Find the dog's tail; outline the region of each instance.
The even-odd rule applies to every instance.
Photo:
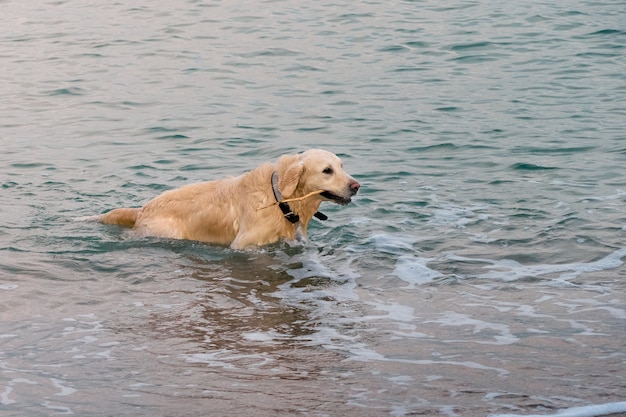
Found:
[[[82,221],[97,221],[104,224],[119,225],[133,228],[139,215],[141,208],[118,208],[101,215],[82,217],[75,220]]]

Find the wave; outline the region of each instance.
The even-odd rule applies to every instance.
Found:
[[[594,417],[617,413],[622,413],[626,412],[626,402],[612,402],[603,404],[583,406],[570,408],[559,411],[555,414],[545,415],[547,414],[536,415],[502,414],[494,414],[488,416],[490,417]]]
[[[545,276],[557,274],[560,280],[570,281],[584,273],[596,272],[618,268],[623,264],[622,258],[626,256],[626,248],[621,248],[598,260],[586,263],[580,262],[561,264],[556,264],[524,265],[516,261],[509,259],[495,260],[465,257],[449,254],[445,256],[448,260],[460,262],[483,263],[488,264],[484,268],[491,271],[473,276],[471,277],[474,278],[503,281],[516,281],[529,278],[539,278]]]

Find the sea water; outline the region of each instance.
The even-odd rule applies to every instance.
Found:
[[[1,8],[0,61],[3,77],[0,98],[0,408],[5,416],[44,415],[251,415],[378,416],[597,415],[626,412],[626,205],[626,100],[624,3],[617,1],[510,2],[440,1],[343,2],[249,1],[92,2],[80,1],[4,1]],[[317,146],[337,153],[363,187],[351,205],[322,205],[330,220],[311,224],[308,242],[286,242],[244,252],[202,243],[138,237],[118,227],[72,221],[117,207],[140,206],[160,192],[194,182],[239,174],[271,159]]]

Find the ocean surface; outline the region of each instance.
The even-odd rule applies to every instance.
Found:
[[[0,412],[7,417],[67,414],[81,416],[420,416],[575,415],[599,415],[626,412],[626,11],[624,0],[505,1],[435,0],[345,2],[277,0],[99,2],[6,0],[0,3]],[[195,242],[136,237],[126,229],[73,220],[124,206],[140,206],[163,191],[194,182],[237,175],[270,160],[314,147],[336,152],[363,187],[350,206],[322,205],[329,221],[312,223],[308,242],[283,242],[249,252]]]

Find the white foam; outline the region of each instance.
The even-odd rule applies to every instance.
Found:
[[[359,299],[354,291],[356,287],[356,279],[360,277],[360,274],[350,267],[348,263],[342,262],[339,268],[331,267],[331,262],[316,251],[306,251],[305,253],[290,257],[285,257],[284,262],[290,264],[301,264],[301,267],[287,270],[285,272],[297,281],[307,278],[313,278],[317,277],[326,278],[332,281],[340,281],[342,285],[333,285],[320,287],[312,286],[305,291],[301,288],[292,285],[294,281],[290,281],[279,286],[280,292],[279,296],[285,300],[294,301],[298,304],[302,303],[313,302],[319,304],[320,300],[329,296],[337,300],[346,301]]]
[[[55,405],[53,405],[50,401],[46,401],[42,403],[42,405],[50,410],[54,411],[53,415],[54,414],[66,414],[70,415],[75,413],[68,407]]]
[[[486,273],[477,275],[476,278],[494,280],[515,281],[530,277],[539,277],[551,274],[560,274],[559,278],[563,280],[571,280],[583,273],[597,272],[617,268],[624,264],[622,259],[626,254],[626,248],[622,248],[597,261],[586,263],[551,264],[533,265],[523,265],[516,261],[508,259],[496,260],[463,257],[450,254],[446,256],[446,259],[463,262],[480,262],[488,264],[484,268],[493,270]]]
[[[396,375],[398,376],[389,377],[388,380],[393,383],[395,384],[402,385],[407,385],[411,384],[414,380],[415,379],[411,376],[405,375]]]
[[[18,288],[19,286],[16,284],[3,284],[1,285],[0,286],[0,290],[13,290]]]
[[[368,244],[373,245],[375,252],[389,254],[396,258],[395,267],[392,273],[399,278],[412,286],[424,284],[443,276],[440,272],[428,268],[427,264],[434,259],[428,258],[422,258],[416,255],[415,244],[419,242],[419,238],[413,235],[403,234],[392,234],[383,233],[371,235],[368,239]]]
[[[622,413],[626,412],[626,402],[613,402],[609,403],[570,408],[559,411],[555,414],[545,415],[547,414],[537,415],[502,414],[492,415],[488,417],[569,417],[593,417],[602,416],[615,413]]]
[[[277,343],[277,334],[270,332],[254,331],[256,332],[246,332],[241,334],[241,337],[249,341],[257,342],[267,344],[273,344]]]
[[[476,362],[470,361],[428,360],[398,358],[388,357],[373,350],[362,343],[353,343],[348,349],[352,356],[345,360],[356,361],[361,361],[365,362],[374,361],[397,363],[426,366],[446,366],[463,367],[495,372],[501,377],[509,375],[509,371],[502,368],[487,366]]]
[[[54,395],[61,396],[67,396],[72,394],[76,392],[76,389],[63,385],[62,381],[59,380],[51,377],[51,381],[55,388],[58,388],[60,391]]]
[[[477,214],[474,212],[486,210],[484,206],[464,207],[450,205],[445,207],[436,207],[433,211],[433,216],[429,223],[438,226],[444,226],[453,225],[459,229],[463,229],[469,225],[477,223],[486,220],[490,217],[485,214]]]
[[[376,309],[381,310],[387,312],[384,318],[394,321],[408,322],[412,323],[414,319],[414,309],[413,307],[396,304],[376,304]],[[379,317],[367,317],[365,321],[369,321],[373,318],[380,318]]]
[[[618,319],[626,319],[626,311],[622,309],[614,308],[615,307],[601,306],[603,307],[598,307],[595,309],[601,310],[605,310],[615,318]]]
[[[113,359],[112,353],[111,350],[104,350],[106,351],[99,352],[95,354],[95,356],[100,358],[107,359]]]
[[[476,334],[481,332],[484,330],[491,330],[500,334],[489,337],[493,337],[494,341],[476,340],[473,342],[480,344],[489,344],[502,345],[511,344],[517,342],[519,339],[510,332],[509,326],[502,324],[488,322],[472,318],[464,314],[457,313],[452,311],[446,311],[443,318],[432,321],[427,321],[427,323],[439,323],[448,326],[471,326],[475,329],[472,331]]]
[[[368,239],[368,243],[372,244],[377,252],[389,253],[394,255],[400,252],[414,252],[413,245],[418,242],[417,237],[411,235],[401,234],[374,234]]]
[[[11,386],[7,386],[4,391],[4,392],[0,393],[0,404],[5,406],[10,405],[15,403],[16,401],[10,398],[13,389]]]
[[[428,268],[427,264],[434,259],[428,258],[420,258],[413,255],[403,255],[398,258],[393,273],[395,275],[402,280],[408,283],[412,286],[424,284],[432,281],[443,276],[440,272]]]

